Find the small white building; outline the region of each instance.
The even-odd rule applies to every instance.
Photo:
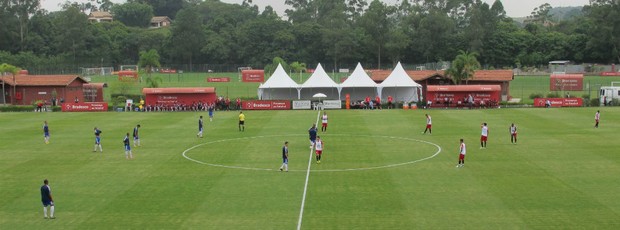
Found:
[[[156,16],[152,18],[150,22],[150,28],[157,28],[166,27],[171,25],[171,20],[169,17],[165,16]]]

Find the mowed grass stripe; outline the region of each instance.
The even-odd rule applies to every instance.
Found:
[[[596,228],[608,229],[617,228],[620,215],[620,185],[615,175],[620,174],[620,157],[617,153],[620,123],[619,108],[601,108],[551,109],[445,110],[327,111],[331,122],[326,137],[325,159],[320,167],[343,168],[362,164],[351,159],[344,165],[336,157],[347,149],[363,159],[373,159],[373,164],[386,164],[418,154],[414,144],[377,137],[392,136],[426,140],[442,146],[443,152],[434,158],[414,164],[379,170],[312,173],[303,228],[349,229],[472,228],[478,229],[517,228]],[[316,117],[316,111],[247,111],[248,124],[243,135],[237,131],[237,111],[217,112],[213,122],[208,122],[207,113],[0,113],[2,132],[0,151],[1,192],[7,198],[0,201],[0,229],[60,228],[64,229],[103,228],[189,228],[250,229],[295,228],[304,181],[303,173],[260,172],[212,167],[191,162],[181,156],[183,150],[200,143],[249,136],[286,135],[282,137],[255,138],[245,143],[257,147],[252,149],[234,142],[197,149],[196,157],[231,157],[233,163],[278,168],[281,162],[280,149],[285,138],[291,141],[291,169],[305,167],[308,151],[307,130]],[[43,178],[50,179],[57,205],[58,220],[45,221],[41,216],[38,188]],[[142,125],[142,147],[134,149],[135,160],[125,161],[121,138],[138,123]],[[465,138],[468,148],[465,169],[456,168],[458,138]],[[102,126],[104,154],[93,154],[92,127]],[[479,150],[480,122],[488,122],[491,129],[489,148]],[[508,127],[514,121],[519,127],[519,145],[510,145]],[[52,144],[43,144],[41,126],[44,119],[50,122]],[[433,135],[422,135],[425,112],[433,116]],[[205,116],[206,134],[204,139],[195,138],[199,114]],[[602,111],[601,129],[594,129],[593,115],[597,109]],[[365,145],[352,143],[358,140],[369,142]],[[392,156],[400,148],[405,150],[402,154]],[[353,134],[370,136],[356,138]]]

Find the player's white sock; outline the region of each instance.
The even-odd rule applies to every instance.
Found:
[[[129,151],[129,156],[131,160],[133,158],[132,153],[132,151]]]
[[[288,171],[288,164],[285,164],[285,171]]]
[[[47,215],[47,207],[43,207],[44,215],[45,218],[49,217]]]
[[[94,149],[93,151],[96,152],[97,150],[97,146],[99,145],[95,144]]]
[[[102,151],[102,145],[100,144],[99,143],[99,148],[102,153],[103,149]]]
[[[54,206],[51,206],[50,209],[50,217],[53,218],[54,216]]]

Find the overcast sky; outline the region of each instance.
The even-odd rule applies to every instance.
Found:
[[[549,3],[552,7],[573,6],[583,6],[588,4],[589,0],[503,0],[502,2],[506,11],[508,16],[513,17],[522,17],[530,15],[533,9],[545,3]],[[259,6],[261,10],[267,5],[271,5],[281,16],[284,15],[284,10],[286,9],[285,0],[253,0],[253,3]],[[41,0],[42,7],[50,11],[55,11],[60,10],[59,3],[65,0]],[[400,0],[381,0],[392,6],[393,5],[400,2]],[[241,3],[243,0],[219,0],[228,3]],[[112,0],[112,2],[117,3],[125,2],[125,0]],[[482,0],[492,5],[495,0]],[[72,1],[87,2],[87,0],[70,0]]]

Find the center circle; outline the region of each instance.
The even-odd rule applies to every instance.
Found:
[[[217,140],[199,144],[191,147],[182,152],[183,157],[193,162],[201,164],[216,167],[260,171],[277,171],[277,162],[274,157],[269,157],[270,164],[274,164],[274,168],[266,168],[246,166],[239,166],[223,163],[214,163],[202,161],[189,156],[188,153],[203,146],[215,145],[224,143],[228,146],[233,146],[238,147],[247,145],[234,145],[245,142],[249,142],[246,148],[253,149],[263,146],[266,148],[279,149],[279,147],[271,147],[277,144],[282,145],[282,143],[269,143],[269,141],[257,141],[254,139],[259,139],[268,138],[272,140],[278,137],[293,137],[300,139],[306,136],[303,150],[296,149],[297,152],[304,152],[300,155],[296,155],[296,158],[306,162],[310,156],[309,143],[307,139],[307,135],[301,134],[284,134],[282,135],[270,135],[236,138]],[[389,168],[407,165],[431,159],[435,157],[441,152],[442,148],[438,145],[428,141],[405,137],[383,136],[362,135],[352,134],[323,134],[323,139],[325,143],[327,156],[334,153],[329,151],[334,150],[332,140],[340,138],[348,138],[361,139],[368,138],[372,141],[405,141],[428,145],[437,150],[431,155],[424,156],[414,160],[406,160],[399,162],[395,162],[377,166],[356,167],[336,169],[317,169],[314,167],[309,171],[316,172],[339,172],[352,171],[371,170]],[[406,151],[411,152],[415,146],[403,145],[399,145],[400,151]],[[242,157],[254,158],[258,157],[256,161],[264,160],[264,157],[260,157],[251,155],[245,155]],[[222,161],[233,161],[230,159],[224,159],[219,155],[215,155],[214,158],[220,157]],[[298,169],[292,169],[291,171],[306,172],[306,170]],[[226,157],[236,157],[234,156],[223,156]],[[289,152],[289,158],[292,153]],[[300,147],[298,143],[296,147]],[[356,142],[350,142],[356,144]],[[356,151],[355,149],[350,151]],[[277,139],[282,140],[282,138]]]

